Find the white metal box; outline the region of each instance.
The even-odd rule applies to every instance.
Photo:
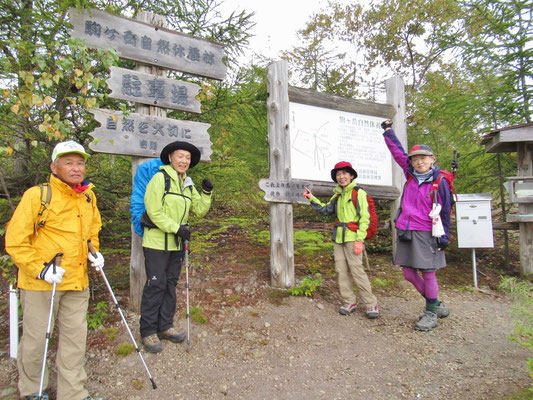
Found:
[[[459,248],[494,248],[492,220],[491,213],[491,204],[492,198],[490,193],[478,193],[474,194],[458,194],[456,206],[457,234]]]

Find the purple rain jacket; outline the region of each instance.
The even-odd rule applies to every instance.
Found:
[[[419,185],[417,180],[413,173],[413,168],[409,159],[400,142],[391,128],[383,133],[386,144],[398,165],[403,169],[407,182],[404,187],[402,197],[400,212],[394,225],[399,229],[415,231],[432,231],[432,221],[429,215],[432,209],[432,200],[430,193],[433,180],[437,179],[440,173],[440,167],[434,164],[432,177]],[[442,243],[449,241],[450,214],[451,208],[451,198],[449,186],[447,180],[442,178],[438,191],[437,200],[442,206],[440,215],[445,233],[438,241]]]

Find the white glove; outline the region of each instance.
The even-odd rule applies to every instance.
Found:
[[[445,234],[445,233],[440,216],[441,206],[440,204],[433,204],[433,206],[432,210],[429,214],[430,218],[432,218],[432,236],[435,237],[439,238]]]
[[[103,269],[104,265],[104,259],[103,255],[99,252],[96,252],[94,256],[90,253],[88,254],[88,258],[91,263],[92,267],[93,267],[97,270]]]
[[[62,279],[62,277],[66,271],[62,268],[59,266],[55,266],[55,274],[54,271],[54,266],[53,264],[49,264],[43,269],[39,275],[39,279],[42,279],[46,281],[51,284],[57,284],[61,283]]]

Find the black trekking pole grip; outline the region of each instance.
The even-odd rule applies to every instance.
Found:
[[[54,256],[53,265],[53,272],[55,275],[56,271],[56,266],[60,266],[63,254],[64,253],[57,253],[55,257]]]

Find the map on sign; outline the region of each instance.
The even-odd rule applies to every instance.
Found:
[[[384,118],[289,102],[290,122],[291,174],[292,179],[298,179],[331,182],[330,171],[338,161],[347,161],[351,163],[358,174],[357,183],[385,186],[392,186],[392,158],[382,136],[383,131],[380,125]]]

